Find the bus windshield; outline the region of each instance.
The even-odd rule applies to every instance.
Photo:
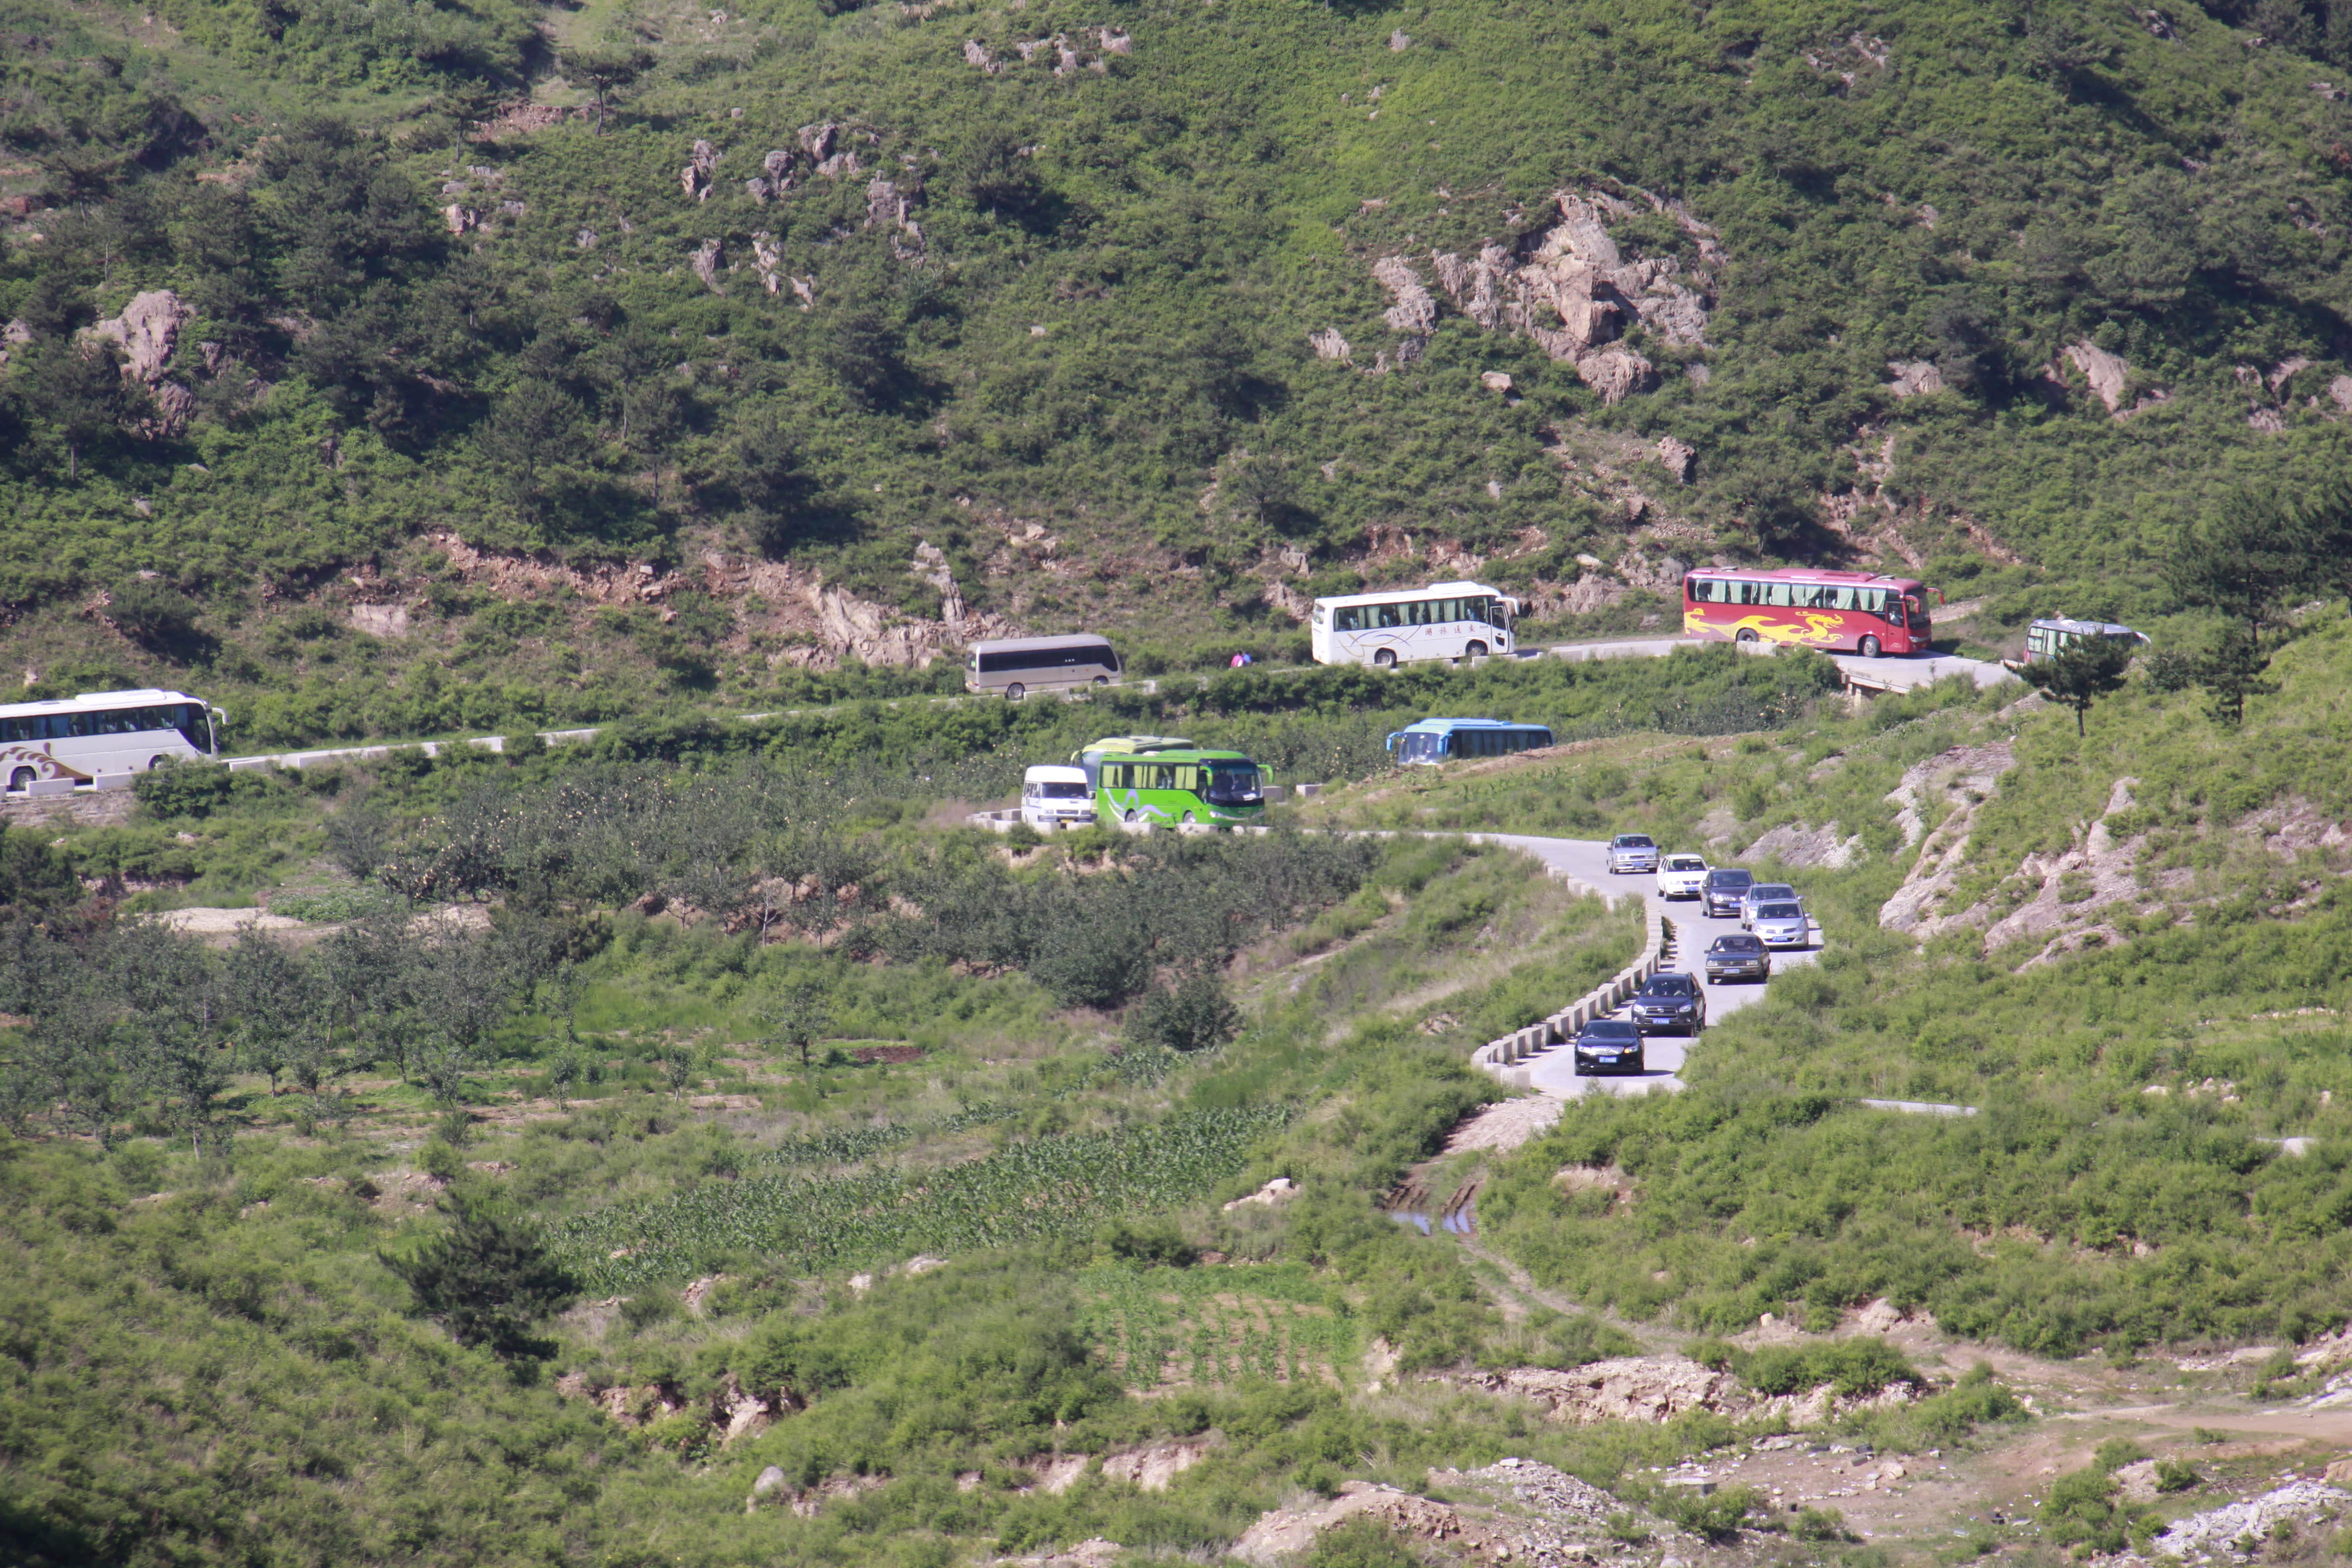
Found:
[[[1260,775],[1255,765],[1238,762],[1211,763],[1208,787],[1204,792],[1205,798],[1213,803],[1226,805],[1252,803],[1261,796]]]

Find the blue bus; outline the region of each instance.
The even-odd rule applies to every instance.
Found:
[[[1422,720],[1387,737],[1388,749],[1401,764],[1435,763],[1456,759],[1498,756],[1553,745],[1552,731],[1541,725],[1519,724],[1483,718],[1433,718]]]

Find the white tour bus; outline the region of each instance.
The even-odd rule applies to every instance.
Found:
[[[1118,657],[1103,637],[1090,635],[989,640],[971,645],[966,663],[966,689],[973,694],[998,693],[1017,701],[1030,690],[1111,685],[1118,682],[1121,671]]]
[[[81,787],[96,786],[103,778],[143,772],[168,759],[211,759],[218,754],[218,737],[215,719],[226,717],[199,699],[176,690],[138,689],[79,694],[72,699],[0,705],[0,779],[9,793],[25,794],[37,783],[63,779]]]
[[[1324,598],[1314,601],[1311,627],[1313,658],[1322,664],[1368,664],[1385,668],[1403,660],[1471,658],[1513,652],[1511,623],[1518,608],[1516,601],[1489,585],[1454,581],[1416,589]]]

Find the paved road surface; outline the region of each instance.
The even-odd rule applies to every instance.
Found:
[[[1980,689],[2019,679],[1999,663],[1947,656],[1885,656],[1869,659],[1854,654],[1833,653],[1829,656],[1839,665],[1849,683],[1874,689],[1906,691],[1958,674],[1967,674]],[[1677,649],[1716,646],[1709,641],[1676,636],[1670,636],[1550,646],[1549,652],[1553,658],[1578,662],[1622,658],[1666,657]],[[1744,651],[1767,656],[1774,651],[1774,644],[1735,644]]]
[[[1640,896],[1652,918],[1664,913],[1676,922],[1677,968],[1705,979],[1701,955],[1715,936],[1740,930],[1737,918],[1708,919],[1696,900],[1667,901],[1657,897],[1654,875],[1612,876],[1608,870],[1606,842],[1516,835],[1481,834],[1479,839],[1528,852],[1551,868],[1612,900]],[[1645,1074],[1594,1079],[1575,1076],[1572,1051],[1565,1042],[1532,1058],[1531,1083],[1538,1091],[1566,1100],[1591,1092],[1640,1093],[1654,1088],[1682,1089],[1679,1070],[1695,1042],[1674,1036],[1651,1036],[1645,1044]],[[1762,998],[1768,986],[1752,982],[1705,986],[1710,1025]],[[1816,923],[1813,947],[1803,952],[1782,951],[1772,955],[1775,969],[1815,962],[1822,942]]]

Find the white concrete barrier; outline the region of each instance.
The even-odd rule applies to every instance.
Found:
[[[1675,933],[1671,918],[1656,916],[1643,951],[1634,963],[1571,1005],[1540,1022],[1483,1046],[1474,1052],[1473,1063],[1508,1087],[1529,1088],[1529,1072],[1516,1066],[1545,1049],[1571,1041],[1586,1024],[1616,1009],[1651,976],[1671,963],[1675,950]]]

